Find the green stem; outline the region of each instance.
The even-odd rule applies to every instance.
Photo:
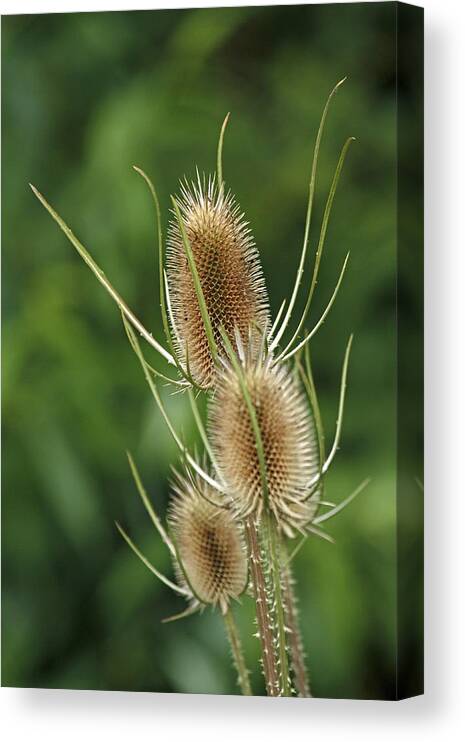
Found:
[[[228,638],[230,644],[234,662],[238,675],[238,682],[243,695],[252,695],[252,691],[249,678],[249,673],[246,666],[240,638],[233,614],[230,608],[224,616],[224,621]]]

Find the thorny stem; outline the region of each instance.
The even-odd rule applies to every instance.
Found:
[[[253,591],[256,607],[256,613],[258,632],[262,650],[262,662],[267,694],[271,696],[279,696],[279,686],[274,644],[274,636],[272,618],[267,598],[266,581],[264,573],[256,524],[251,516],[245,522],[245,530],[250,556],[250,569]]]
[[[285,618],[281,580],[280,548],[279,537],[276,524],[271,513],[265,509],[263,516],[265,534],[270,556],[271,574],[272,578],[277,627],[276,626],[277,650],[279,661],[280,691],[280,695],[285,696],[290,696],[292,692],[289,675]]]
[[[224,622],[233,657],[234,664],[236,668],[238,676],[238,682],[243,695],[252,695],[252,691],[249,678],[249,672],[246,666],[240,638],[231,608],[224,614]]]
[[[294,582],[289,559],[282,565],[282,580],[283,586],[284,608],[286,619],[286,623],[289,629],[289,646],[292,668],[296,689],[300,697],[312,697],[309,682],[308,675],[305,664],[305,657],[303,641],[300,629],[297,605],[294,589]]]

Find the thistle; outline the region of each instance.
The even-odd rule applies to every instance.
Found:
[[[117,526],[128,544],[159,579],[189,602],[189,607],[170,621],[203,611],[208,604],[223,614],[242,693],[251,693],[245,663],[230,604],[246,590],[255,600],[257,632],[261,645],[263,674],[268,695],[310,695],[292,573],[292,561],[310,534],[333,542],[323,525],[347,506],[367,485],[368,479],[337,505],[324,500],[325,479],[339,448],[352,335],[348,341],[343,360],[335,434],[332,446],[326,451],[323,428],[311,366],[309,344],[327,318],[341,286],[349,258],[347,253],[326,308],[309,332],[305,329],[318,277],[331,212],[342,168],[353,137],[349,137],[342,147],[326,201],[302,312],[286,341],[306,269],[319,151],[329,104],[343,80],[333,88],[324,107],[314,146],[302,248],[293,289],[271,323],[268,299],[258,255],[247,221],[223,180],[222,153],[227,116],[219,136],[216,176],[182,183],[180,196],[172,198],[172,218],[168,232],[165,270],[160,206],[153,183],[140,168],[135,168],[149,186],[157,218],[160,302],[167,348],[148,332],[68,226],[33,186],[33,191],[121,310],[125,331],[139,362],[155,402],[179,450],[183,471],[175,477],[166,530],[148,499],[131,457],[130,462],[137,487],[156,529],[170,551],[177,581],[173,582],[160,573],[137,548],[123,529]],[[172,422],[158,391],[157,377],[187,393],[205,453],[205,465],[188,450]],[[139,343],[138,334],[177,371],[177,376],[165,375],[148,364]],[[207,427],[196,404],[197,393],[209,392]],[[290,550],[290,540],[300,534],[300,541]]]
[[[320,487],[311,488],[311,482],[317,478],[320,470],[319,446],[314,418],[311,408],[298,381],[286,366],[271,364],[267,359],[254,362],[248,356],[243,363],[242,379],[231,364],[227,366],[219,378],[210,411],[210,436],[220,475],[232,500],[238,519],[254,513],[259,520],[263,509],[267,504],[280,528],[291,538],[298,532],[303,533],[317,511]],[[263,452],[263,465],[266,472],[266,492],[264,493],[256,436],[244,392],[244,387],[255,410]]]
[[[171,500],[168,519],[173,540],[176,546],[176,557],[175,564],[178,569],[178,582],[191,590],[196,602],[218,606],[223,615],[227,613],[231,599],[236,599],[245,591],[248,581],[248,568],[245,541],[240,523],[234,519],[229,509],[214,504],[215,491],[198,476],[191,479],[176,472],[173,488],[174,496]]]
[[[163,525],[148,496],[132,457],[128,452],[129,464],[141,499],[155,527],[168,549],[172,558],[176,579],[174,583],[160,572],[136,546],[122,527],[117,523],[117,528],[132,550],[154,575],[177,594],[183,596],[190,606],[180,614],[164,619],[165,623],[177,620],[204,610],[208,606],[219,609],[223,617],[241,690],[244,695],[251,695],[250,683],[241,644],[230,605],[232,598],[237,601],[248,585],[248,565],[243,531],[240,525],[226,508],[214,504],[209,498],[208,486],[201,480],[175,473],[172,489],[173,493],[170,503],[167,530]]]
[[[217,184],[214,175],[207,180],[198,175],[197,183],[184,182],[181,187],[181,197],[176,199],[179,209],[169,226],[166,257],[167,290],[170,297],[170,320],[177,353],[199,387],[208,388],[214,385],[215,363],[196,293],[193,277],[186,254],[184,236],[188,240],[202,289],[206,310],[211,324],[214,346],[221,346],[220,327],[224,329],[232,341],[236,332],[244,343],[252,331],[252,348],[257,353],[261,334],[267,331],[269,322],[268,298],[257,250],[250,230],[232,194]],[[180,212],[182,222],[177,218]]]

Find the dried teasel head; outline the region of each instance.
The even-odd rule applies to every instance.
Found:
[[[295,376],[283,365],[245,362],[241,372],[242,380],[254,409],[260,433],[266,479],[266,496],[264,492],[262,469],[257,449],[256,436],[239,374],[229,365],[220,377],[210,409],[210,434],[217,466],[232,499],[237,518],[253,512],[260,516],[263,506],[267,506],[286,535],[293,536],[296,530],[302,532],[310,524],[318,506],[319,489],[308,486],[319,474],[319,450],[315,424],[311,410]]]
[[[214,499],[218,495],[201,479],[190,480],[177,473],[173,485],[174,496],[171,502],[168,519],[177,553],[175,564],[180,584],[192,591],[194,598],[203,604],[211,604],[219,607],[222,612],[226,613],[231,598],[238,598],[246,588],[248,580],[248,571],[246,547],[240,524],[235,520],[230,509],[215,505]]]
[[[248,341],[252,332],[252,347],[258,352],[261,336],[267,330],[269,322],[269,304],[258,253],[250,230],[232,194],[218,187],[214,177],[202,180],[199,175],[197,183],[183,182],[178,204],[197,269],[216,344],[221,346],[220,327],[223,327],[233,343],[235,327],[244,342]],[[215,366],[186,253],[178,220],[174,219],[170,224],[167,242],[167,278],[171,308],[170,316],[177,352],[189,369],[192,378],[200,387],[211,387],[214,380]]]

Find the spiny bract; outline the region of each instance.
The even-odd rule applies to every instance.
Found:
[[[284,366],[272,365],[269,359],[263,363],[245,362],[243,375],[256,415],[263,447],[269,508],[286,534],[293,537],[295,530],[302,531],[311,521],[316,511],[319,491],[309,485],[319,474],[319,450],[314,420],[311,411],[296,379]],[[232,368],[227,367],[221,376],[210,409],[210,431],[216,462],[238,517],[255,512],[259,516],[265,503],[255,435],[239,378]]]
[[[258,351],[261,336],[269,326],[269,304],[258,253],[250,230],[232,194],[217,186],[215,178],[199,178],[197,183],[184,182],[181,186],[180,210],[197,269],[216,344],[221,347],[221,326],[233,342],[236,327],[244,343],[248,341],[250,331],[253,335],[253,347]],[[178,353],[187,365],[194,380],[200,387],[211,387],[214,381],[215,368],[180,230],[177,220],[172,220],[169,227],[167,243],[167,276],[171,308],[171,323]]]
[[[173,484],[174,496],[171,502],[168,518],[182,570],[175,564],[180,583],[192,591],[193,597],[202,603],[218,605],[224,614],[227,610],[230,599],[238,597],[246,589],[248,577],[247,554],[241,526],[234,520],[233,515],[228,508],[216,506],[212,500],[218,494],[199,478],[192,481],[177,473]]]

